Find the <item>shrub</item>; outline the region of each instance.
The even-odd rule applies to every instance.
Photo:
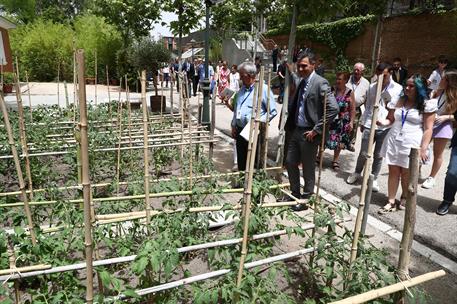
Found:
[[[95,50],[97,53],[98,79],[106,82],[105,71],[105,67],[108,66],[110,71],[110,78],[115,77],[116,57],[116,51],[122,48],[122,41],[121,36],[115,27],[110,24],[106,23],[104,18],[88,14],[77,18],[74,25],[76,40],[76,44],[78,48],[84,48],[86,55],[86,76],[95,77]]]
[[[57,71],[60,61],[61,73],[61,79],[72,79],[72,43],[73,31],[69,25],[61,24],[56,24],[50,21],[39,19],[35,22],[21,27],[11,32],[11,43],[13,52],[19,56],[21,70],[28,70],[31,81],[53,81],[57,76]]]

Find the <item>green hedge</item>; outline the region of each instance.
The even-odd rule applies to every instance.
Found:
[[[99,81],[105,81],[105,65],[110,66],[110,78],[114,78],[116,69],[116,51],[122,47],[121,35],[113,26],[105,22],[103,18],[92,15],[84,15],[76,19],[73,27],[68,24],[58,24],[46,20],[40,19],[11,31],[11,43],[13,54],[18,56],[20,65],[20,71],[27,71],[31,81],[53,81],[57,79],[57,71],[60,62],[60,79],[69,81],[73,80],[73,48],[84,48],[86,56],[86,76],[95,77],[94,55],[97,50],[97,63],[99,71]],[[24,77],[24,72],[20,74]]]

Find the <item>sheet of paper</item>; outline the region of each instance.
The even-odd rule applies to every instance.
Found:
[[[249,121],[243,129],[240,134],[245,140],[249,141],[250,133],[250,119]]]

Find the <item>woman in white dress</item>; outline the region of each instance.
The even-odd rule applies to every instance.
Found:
[[[443,162],[443,153],[449,141],[453,136],[453,127],[454,117],[453,113],[457,110],[457,70],[446,70],[438,88],[434,93],[433,98],[437,99],[437,110],[432,138],[433,138],[433,163],[430,174],[422,185],[422,188],[430,189],[434,187],[435,183],[435,178],[440,169]]]
[[[411,148],[420,148],[420,158],[424,162],[428,159],[427,148],[431,140],[435,115],[437,108],[436,100],[427,100],[427,84],[426,79],[419,75],[415,75],[408,79],[404,90],[405,96],[396,104],[390,103],[386,106],[390,109],[387,118],[383,121],[378,121],[377,124],[385,126],[393,124],[384,142],[381,152],[384,157],[389,167],[388,186],[388,202],[385,206],[381,208],[381,212],[386,212],[404,208],[406,198],[401,198],[400,202],[396,202],[396,196],[400,181],[401,180],[403,190],[407,189],[409,178],[409,156]]]

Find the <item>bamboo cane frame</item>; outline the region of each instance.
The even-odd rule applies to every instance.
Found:
[[[247,155],[247,159],[245,177],[245,181],[243,199],[243,210],[242,214],[243,222],[243,240],[241,250],[240,261],[238,269],[237,282],[236,281],[237,287],[240,287],[242,281],[245,261],[247,254],[249,224],[251,208],[252,182],[256,151],[258,138],[260,115],[260,111],[263,95],[263,85],[264,67],[261,67],[260,76],[259,74],[260,82],[256,79],[256,84],[254,90],[252,110],[250,125],[250,134]]]
[[[26,136],[25,121],[23,105],[18,75],[14,74],[16,90],[16,99],[18,108],[19,120],[19,132],[21,145],[25,160],[25,167],[28,184],[30,200],[33,200],[33,187],[31,170],[29,157],[28,152],[27,140]]]
[[[92,202],[110,202],[141,199],[145,199],[145,194],[141,194],[139,195],[119,196],[98,198],[94,198]],[[169,196],[194,195],[194,192],[191,190],[183,190],[179,191],[175,191],[156,193],[149,193],[149,198],[153,198]],[[51,200],[47,201],[40,201],[28,202],[29,206],[42,205],[52,205],[57,203],[57,200]],[[221,193],[243,193],[243,188],[231,188],[229,189],[222,189]],[[22,202],[18,202],[16,203],[0,204],[0,208],[15,207],[23,206],[25,204]],[[69,203],[76,204],[83,203],[83,199],[71,199],[66,201]],[[271,186],[270,189],[276,189],[282,187],[286,187],[290,185],[289,183],[283,183],[275,186]],[[213,194],[213,192],[209,191],[203,191],[202,194]]]
[[[79,72],[78,75],[80,85],[79,90],[80,117],[81,143],[82,178],[83,195],[84,205],[84,224],[85,246],[86,270],[86,302],[89,304],[93,304],[93,245],[91,227],[91,190],[89,174],[89,162],[88,141],[86,96],[84,76],[85,74],[85,61],[84,50],[80,49],[76,53]]]
[[[26,192],[24,180],[19,158],[13,135],[5,102],[2,94],[0,94],[0,104],[7,133],[8,139],[15,165],[16,171],[18,178],[20,191],[27,220],[27,226],[30,232],[31,240],[33,245],[37,244],[36,243],[36,237],[35,232],[33,228],[33,224],[29,202]]]
[[[4,272],[0,277],[0,281],[9,280],[13,280],[57,273],[63,273],[61,272],[80,270],[86,268],[86,263],[82,262],[82,263],[53,267],[43,264],[25,267],[24,266],[25,271],[12,271],[14,269],[0,270]],[[238,244],[242,241],[242,238],[233,238],[235,239],[222,240],[199,244],[182,247],[177,249],[178,253],[184,253],[198,250],[207,249]],[[122,257],[112,258],[94,261],[93,266],[95,267],[111,265],[130,262],[136,258],[136,255],[131,255]],[[288,231],[284,230],[277,230],[251,236],[253,241],[286,235]],[[308,224],[300,227],[304,230],[309,230],[313,228],[315,224]],[[349,221],[348,219],[343,219],[335,222],[339,224]]]
[[[431,272],[421,275],[406,281],[404,281],[381,288],[373,290],[354,296],[341,300],[330,303],[331,304],[355,304],[364,303],[377,298],[392,294],[393,293],[404,290],[406,289],[446,275],[445,270],[438,270],[440,271]]]
[[[224,177],[228,177],[238,175],[243,172],[230,172],[228,173],[221,173],[195,176],[194,179],[218,178]],[[57,187],[56,190],[61,191],[71,190],[74,189],[79,190],[83,188],[79,185],[75,185],[71,186],[67,186]],[[10,192],[6,192],[0,193],[0,197],[15,195],[20,195],[22,191],[12,191]],[[150,179],[150,183],[170,181],[174,178],[161,178],[159,179]],[[91,187],[95,188],[102,187],[106,187],[112,184],[110,183],[100,183],[96,184],[91,184]],[[130,182],[120,182],[120,185],[126,185],[139,183],[144,181],[132,181]],[[281,169],[281,167],[271,167],[266,169],[266,171],[272,171]],[[34,193],[44,192],[48,189],[40,188],[42,189],[34,189]],[[177,177],[176,180],[184,180],[189,179],[189,177]],[[28,189],[25,193],[29,193]]]
[[[376,98],[374,104],[371,125],[368,148],[367,151],[366,161],[363,174],[363,178],[360,197],[359,202],[359,206],[355,223],[354,230],[353,240],[351,248],[351,253],[350,260],[351,264],[357,257],[358,243],[362,222],[367,188],[368,178],[371,171],[372,163],[373,150],[374,138],[376,127],[376,122],[378,117],[380,96],[381,98],[382,82],[383,84],[382,78],[379,78],[377,84]]]
[[[33,115],[32,102],[30,88],[29,82],[28,71],[25,71],[26,82],[28,95],[29,103],[30,118],[30,122],[33,123]]]

